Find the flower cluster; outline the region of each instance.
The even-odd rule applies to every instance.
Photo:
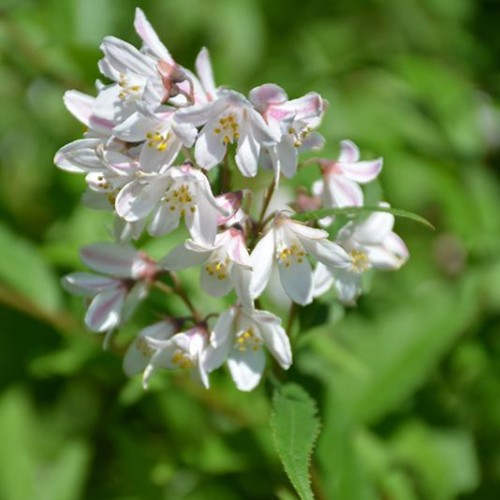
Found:
[[[333,235],[334,212],[306,224],[297,220],[291,206],[298,211],[363,206],[362,184],[374,180],[382,169],[382,160],[361,161],[357,146],[349,140],[342,141],[338,159],[313,158],[301,163],[299,153],[323,148],[324,140],[317,130],[327,106],[321,95],[312,92],[293,100],[276,84],[265,84],[251,90],[248,97],[230,89],[216,85],[207,49],[202,49],[196,59],[194,72],[176,63],[140,9],[136,11],[134,26],[143,43],[140,49],[114,37],[104,38],[99,69],[110,83],[98,82],[96,98],[77,91],[68,91],[63,98],[68,110],[88,128],[84,137],[62,147],[55,156],[55,165],[68,172],[85,174],[87,188],[82,201],[91,208],[112,211],[115,215],[115,243],[94,244],[81,250],[84,263],[99,274],[73,273],[62,279],[68,291],[90,297],[85,323],[92,332],[106,332],[106,339],[130,317],[139,302],[145,300],[152,287],[181,297],[189,311],[189,316],[165,318],[141,330],[124,357],[124,369],[129,376],[143,371],[144,385],[157,368],[187,370],[208,388],[210,372],[226,363],[237,388],[245,391],[253,389],[260,381],[265,365],[265,347],[284,370],[293,363],[290,341],[279,316],[259,308],[260,297],[269,285],[280,285],[293,304],[305,305],[333,288],[340,303],[353,304],[362,291],[362,275],[372,268],[397,269],[409,258],[403,241],[393,232],[394,217],[387,211],[374,212],[363,220],[353,217]],[[214,297],[224,297],[234,290],[235,302],[229,309],[202,315],[187,294],[176,271],[199,265],[201,290]],[[311,186],[311,194],[299,191],[295,202],[274,211],[270,209],[281,179],[290,178],[304,165],[317,165],[322,177]],[[190,237],[156,261],[131,244],[145,233],[154,238],[162,237],[185,225]],[[257,176],[260,167],[269,183],[256,212],[257,194],[250,193],[241,179],[239,189],[231,182],[235,169],[245,178]]]

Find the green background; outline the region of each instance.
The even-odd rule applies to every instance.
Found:
[[[325,156],[336,157],[339,140],[349,137],[360,146],[363,158],[385,157],[380,183],[369,188],[367,196],[383,197],[395,207],[422,214],[436,226],[435,232],[408,220],[398,220],[396,228],[410,247],[411,261],[398,273],[377,274],[357,309],[343,310],[326,297],[300,314],[300,332],[295,342],[295,364],[283,378],[303,384],[318,403],[323,427],[313,461],[313,485],[318,498],[341,500],[448,500],[494,500],[500,496],[500,152],[500,38],[498,34],[499,4],[493,0],[343,0],[329,1],[160,0],[139,3],[178,62],[190,68],[201,45],[209,47],[217,81],[245,93],[258,84],[275,81],[294,98],[314,89],[330,102],[321,130],[327,140]],[[126,380],[118,353],[149,318],[146,307],[116,340],[114,352],[102,352],[100,338],[83,330],[83,304],[60,289],[59,276],[81,268],[77,251],[82,245],[109,240],[110,217],[81,207],[84,178],[57,171],[52,162],[55,150],[82,135],[83,127],[63,108],[62,93],[71,88],[93,94],[102,37],[111,34],[138,45],[132,26],[135,3],[128,0],[0,0],[0,500],[141,499],[288,499],[295,498],[274,450],[269,426],[270,386],[264,382],[252,394],[237,393],[227,373],[214,374],[208,393],[181,375],[155,377],[150,392],[143,393],[139,379]],[[196,274],[186,275],[193,300],[205,301],[197,286]],[[175,311],[178,304],[152,298],[157,309]]]

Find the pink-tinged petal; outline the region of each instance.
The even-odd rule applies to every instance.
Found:
[[[147,389],[151,376],[160,368],[171,369],[177,368],[172,362],[172,357],[174,353],[178,348],[178,345],[171,339],[167,340],[162,348],[156,351],[143,373],[143,385],[144,389]]]
[[[251,294],[251,288],[252,272],[250,269],[240,266],[237,264],[233,264],[231,271],[231,279],[234,285],[235,290],[240,301],[244,309],[248,311],[252,311],[254,307],[253,300]]]
[[[359,150],[357,146],[352,141],[348,140],[343,140],[340,144],[340,149],[341,147],[340,154],[338,160],[339,163],[354,163],[358,161],[360,156]]]
[[[131,278],[133,266],[135,261],[138,257],[138,251],[132,246],[126,246],[109,243],[104,243],[100,244],[94,244],[83,248],[80,252],[81,259],[85,264],[92,269],[102,273],[111,275],[120,278]]]
[[[325,207],[331,207],[363,206],[363,193],[359,185],[342,175],[333,175],[328,178],[323,194]]]
[[[307,241],[303,240],[302,242],[306,251],[315,257],[319,261],[329,267],[349,268],[353,262],[351,256],[340,246],[328,240],[311,240]]]
[[[221,297],[227,295],[233,287],[233,284],[230,278],[230,275],[228,269],[222,274],[216,273],[210,274],[204,265],[201,270],[200,277],[200,283],[201,287],[206,293],[215,297]]]
[[[104,158],[108,168],[120,176],[125,177],[130,177],[134,175],[139,169],[139,165],[137,161],[129,156],[115,151],[105,151]]]
[[[291,100],[281,106],[280,109],[288,111],[295,120],[306,120],[320,116],[324,112],[325,106],[325,102],[318,93],[311,92],[299,98]]]
[[[244,237],[241,231],[235,228],[232,228],[225,232],[229,237],[227,243],[227,251],[230,259],[241,266],[250,270],[252,269],[252,264],[245,242]]]
[[[204,46],[201,50],[196,59],[195,64],[196,71],[199,77],[204,90],[207,95],[209,101],[214,100],[216,95],[216,90],[212,67],[208,51]]]
[[[159,266],[164,269],[171,270],[176,270],[183,269],[199,265],[205,261],[211,254],[211,250],[200,252],[193,251],[186,248],[185,244],[180,244],[172,250],[159,262]]]
[[[394,215],[386,212],[374,212],[368,216],[365,220],[360,223],[355,225],[352,234],[352,239],[358,243],[364,245],[377,245],[383,242],[383,241],[393,229],[395,219]]]
[[[394,232],[390,232],[383,240],[382,245],[386,250],[394,254],[400,258],[403,262],[403,263],[407,261],[409,257],[409,251],[406,245],[402,239]]]
[[[156,57],[173,65],[174,61],[167,49],[161,41],[153,28],[147,19],[144,13],[140,8],[136,8],[134,23],[134,27],[138,35],[140,36],[144,43]]]
[[[89,121],[92,114],[92,110],[95,98],[86,94],[73,90],[65,92],[63,98],[64,104],[73,116],[86,126],[89,126]]]
[[[248,349],[244,351],[240,351],[233,349],[229,358],[228,359],[228,367],[237,388],[242,391],[251,391],[257,386],[260,381],[265,365],[265,352],[261,349],[256,350]]]
[[[283,103],[289,99],[286,93],[282,88],[275,84],[263,84],[263,85],[256,87],[249,92],[249,99],[259,112],[265,112],[268,105],[274,105]]]
[[[270,276],[275,250],[274,231],[271,230],[261,238],[255,247],[250,257],[253,270],[251,286],[251,290],[253,298],[257,298],[261,295],[267,284]]]
[[[261,146],[271,147],[277,144],[281,138],[281,133],[279,125],[273,122],[268,124],[261,115],[254,110],[249,108],[245,109],[247,115],[246,122],[249,123],[249,131]]]
[[[280,164],[280,169],[285,177],[290,178],[294,176],[297,170],[297,162],[298,156],[297,149],[294,145],[294,138],[288,134],[283,136],[281,140],[278,144],[276,148],[278,157]]]
[[[305,258],[300,262],[293,258],[290,258],[288,266],[284,264],[279,264],[279,270],[280,280],[284,290],[293,301],[301,305],[309,304],[312,300],[312,293],[313,289],[312,284],[312,271],[311,266],[307,258]]]
[[[87,311],[85,318],[85,323],[90,330],[96,332],[104,332],[116,328],[120,322],[120,315],[125,298],[126,290],[124,287],[101,291],[92,301]]]
[[[148,227],[148,233],[152,236],[161,236],[170,233],[178,227],[180,220],[180,216],[178,210],[171,211],[167,203],[161,203],[159,207],[155,211],[151,221]]]
[[[349,305],[355,305],[356,300],[362,291],[361,286],[361,274],[346,270],[341,269],[334,271],[334,284],[337,294],[337,298],[342,304]]]
[[[336,166],[346,177],[353,181],[360,183],[366,183],[375,179],[379,174],[383,165],[383,159],[381,158],[371,161],[366,161],[354,163],[342,163],[338,162]]]
[[[284,328],[280,325],[272,324],[265,322],[267,323],[259,323],[259,329],[265,344],[267,348],[282,368],[287,369],[292,365],[292,352],[289,339]]]
[[[123,323],[127,321],[132,317],[140,303],[145,300],[149,292],[149,284],[143,281],[139,281],[135,283],[135,284],[126,296],[124,304],[122,311],[122,321]]]
[[[111,65],[121,73],[126,74],[130,72],[143,76],[157,77],[157,72],[155,64],[131,44],[112,36],[106,36],[100,47]]]
[[[104,290],[120,286],[120,281],[112,278],[103,277],[88,273],[76,272],[65,276],[62,278],[61,283],[64,289],[73,294],[87,296],[93,296]]]
[[[334,281],[332,272],[323,264],[320,262],[316,267],[313,274],[313,297],[315,298],[320,296],[327,292],[331,287]]]
[[[65,145],[55,154],[54,163],[60,168],[68,172],[75,173],[85,173],[93,171],[102,171],[105,167],[101,159],[96,152],[97,148],[102,144],[102,139],[80,139]]]
[[[143,179],[137,179],[131,182],[121,190],[116,199],[116,210],[118,215],[128,221],[132,222],[146,217],[160,200],[163,195],[170,180],[164,176],[158,175],[153,178]]]
[[[215,122],[209,122],[200,132],[195,147],[195,157],[197,164],[206,169],[211,169],[222,161],[226,152],[226,147],[223,143],[220,135],[216,134],[214,130],[215,126]]]

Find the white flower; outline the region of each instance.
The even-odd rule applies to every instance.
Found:
[[[171,167],[163,174],[152,174],[139,176],[121,190],[116,199],[116,209],[119,216],[130,222],[141,220],[153,213],[152,219],[148,227],[149,233],[154,236],[166,234],[177,228],[181,217],[184,217],[186,225],[194,240],[211,245],[214,241],[217,229],[217,219],[218,213],[225,213],[223,208],[218,204],[212,193],[207,177],[200,171],[192,167],[188,162],[179,167]]]
[[[336,269],[318,264],[314,276],[314,297],[319,296],[328,290],[333,284],[336,289],[339,301],[346,304],[353,304],[361,292],[361,275],[369,269],[393,270],[398,269],[409,259],[409,252],[404,242],[397,234],[393,232],[394,218],[392,214],[384,212],[376,212],[360,223],[350,222],[339,231],[337,241],[349,254],[351,258],[351,264],[348,268]],[[384,203],[380,206],[390,206]]]
[[[218,164],[223,160],[229,144],[237,143],[235,159],[238,167],[242,174],[250,177],[256,175],[261,146],[270,146],[276,143],[280,138],[267,125],[261,116],[244,96],[233,91],[225,90],[218,93],[217,99],[209,103],[192,106],[178,111],[175,118],[181,123],[190,123],[196,126],[203,126],[200,132],[195,145],[195,160],[202,168],[210,169]]]
[[[278,262],[280,281],[287,295],[295,302],[302,305],[310,303],[313,298],[313,271],[307,255],[310,254],[316,259],[331,267],[346,267],[350,265],[351,259],[347,253],[336,244],[328,240],[328,233],[322,230],[309,227],[278,213],[275,217],[270,228],[257,244],[251,255],[253,273],[251,286],[253,297],[258,297],[263,291],[268,282],[273,262]]]
[[[280,87],[274,84],[265,84],[253,89],[250,93],[250,100],[260,112],[269,126],[280,139],[278,143],[271,148],[267,148],[268,155],[278,176],[281,171],[287,177],[292,177],[297,170],[298,150],[320,149],[324,142],[323,137],[312,130],[319,125],[326,107],[325,102],[318,93],[311,92],[297,99],[289,100],[285,91]]]
[[[130,345],[125,354],[123,361],[123,368],[125,373],[130,377],[144,371],[153,355],[156,351],[148,343],[148,339],[163,341],[168,339],[178,331],[179,323],[173,319],[167,318],[163,320],[147,327],[141,330],[136,338]]]
[[[251,269],[250,257],[246,248],[244,237],[242,231],[234,227],[218,234],[213,245],[203,245],[189,240],[173,249],[159,264],[162,268],[169,270],[178,270],[203,263],[200,278],[202,289],[209,294],[217,297],[226,295],[233,287],[243,305],[248,309],[253,309],[253,301],[250,293]]]
[[[315,195],[322,197],[323,206],[328,208],[352,206],[363,206],[363,193],[359,185],[369,182],[375,179],[381,171],[383,162],[382,158],[370,161],[359,161],[359,151],[356,145],[352,141],[345,140],[341,142],[341,151],[338,159],[333,161],[324,159],[320,160],[320,164],[322,169],[323,179],[315,182],[313,185],[313,191]]]
[[[123,246],[112,244],[96,244],[85,247],[81,251],[82,261],[93,270],[106,275],[102,276],[90,273],[76,272],[63,277],[62,284],[69,292],[91,298],[85,318],[85,324],[92,332],[111,332],[130,316],[139,302],[146,296],[151,282],[159,271],[157,265],[143,253],[130,246]],[[109,338],[107,334],[105,344]]]
[[[233,307],[221,314],[210,336],[210,345],[204,361],[205,369],[209,372],[220,367],[226,360],[233,379],[238,389],[244,391],[249,391],[255,388],[261,379],[265,364],[265,351],[261,349],[265,346],[283,369],[288,369],[292,362],[292,354],[289,340],[279,318],[269,312],[257,310],[249,312],[240,307]]]
[[[185,370],[189,370],[192,376],[203,384],[207,389],[209,387],[208,372],[205,366],[205,359],[209,335],[205,324],[199,324],[184,332],[180,332],[165,340],[161,340],[150,337],[144,337],[147,344],[151,349],[155,351],[148,364],[144,372],[143,379],[143,384],[146,389],[149,380],[153,373],[159,368],[170,370],[180,369]]]

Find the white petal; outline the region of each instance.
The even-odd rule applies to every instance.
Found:
[[[152,130],[157,124],[157,120],[150,116],[146,116],[142,113],[138,112],[133,112],[126,120],[114,127],[113,134],[120,139],[129,142],[138,142],[146,139],[146,134]]]
[[[97,332],[102,332],[113,329],[119,325],[120,321],[120,315],[127,290],[123,287],[113,289],[100,292],[92,301],[87,311],[85,318],[85,323],[90,330]]]
[[[175,160],[182,146],[180,140],[174,136],[168,142],[165,150],[160,150],[154,146],[150,146],[146,143],[143,145],[139,159],[143,171],[152,173],[157,172],[163,174],[167,169]]]
[[[226,147],[223,143],[219,134],[215,134],[214,129],[215,127],[213,122],[209,122],[200,132],[195,147],[195,157],[197,164],[206,169],[210,169],[221,162],[226,152]]]
[[[366,245],[373,245],[380,244],[387,236],[391,232],[394,225],[395,218],[394,215],[386,212],[374,212],[368,216],[365,220],[360,223],[355,225],[352,234],[352,239],[361,244]]]
[[[360,156],[358,147],[352,141],[348,140],[344,140],[340,142],[341,148],[340,154],[337,162],[344,163],[354,163],[358,161]]]
[[[363,193],[358,184],[343,175],[329,175],[323,194],[326,206],[331,207],[362,206],[363,204]]]
[[[210,339],[210,343],[215,349],[231,341],[231,334],[233,330],[233,324],[235,317],[236,313],[236,309],[233,307],[220,314],[218,319],[212,331]]]
[[[265,352],[261,349],[256,350],[248,349],[242,352],[235,349],[233,349],[229,358],[228,359],[228,366],[232,377],[238,389],[242,391],[250,391],[256,387],[260,381],[265,365]]]
[[[97,154],[96,149],[102,143],[102,139],[80,139],[65,145],[55,154],[54,163],[60,168],[68,172],[75,173],[85,173],[93,171],[102,171],[105,167],[101,159]]]
[[[207,259],[211,253],[211,250],[203,252],[197,252],[186,248],[185,244],[180,244],[172,250],[159,262],[159,266],[168,270],[178,270],[199,265]]]
[[[295,120],[308,120],[317,118],[324,112],[325,106],[325,102],[320,95],[314,92],[311,92],[299,98],[289,101],[279,108],[286,110],[292,115],[293,115]]]
[[[134,266],[138,257],[138,252],[134,247],[127,245],[119,245],[111,243],[104,243],[100,244],[95,244],[87,246],[81,249],[80,254],[82,261],[89,267],[99,272],[121,278],[131,278],[133,273]]]
[[[396,255],[404,262],[408,261],[409,255],[409,251],[406,245],[402,239],[394,232],[390,232],[383,240],[382,245],[385,249],[392,253]]]
[[[327,231],[311,227],[303,223],[301,223],[292,219],[288,219],[285,224],[285,228],[291,231],[297,235],[301,240],[321,240],[326,239],[329,235]]]
[[[279,265],[279,273],[282,286],[289,297],[295,302],[301,305],[306,305],[312,301],[312,293],[313,289],[312,284],[312,271],[311,266],[307,258],[303,258],[303,261],[300,263],[291,257],[289,266],[282,264]]]
[[[178,210],[172,211],[168,203],[160,203],[160,204],[155,211],[151,222],[148,227],[148,233],[152,236],[160,236],[169,233],[177,228],[179,224],[180,218]]]
[[[381,246],[372,246],[364,248],[370,263],[374,268],[385,270],[390,270],[399,269],[405,261],[398,256],[391,252]]]
[[[72,115],[85,125],[89,127],[89,121],[92,114],[92,109],[95,98],[86,94],[73,90],[64,92],[63,100],[65,105]]]
[[[350,271],[342,270],[335,270],[334,275],[334,285],[337,291],[337,297],[340,302],[347,305],[354,305],[358,296],[361,294],[361,275]]]
[[[226,271],[225,277],[221,279],[217,273],[210,275],[207,270],[206,267],[202,267],[200,275],[200,283],[203,290],[210,295],[217,297],[219,297],[227,295],[233,286],[228,269]]]
[[[114,288],[120,285],[120,282],[116,279],[104,277],[88,273],[76,272],[63,277],[61,281],[62,286],[69,292],[78,295],[89,296],[93,296],[106,289]]]
[[[313,274],[313,295],[315,298],[320,296],[327,292],[331,287],[334,281],[332,272],[323,264],[320,262],[316,267]]]
[[[172,129],[175,134],[179,139],[184,146],[190,148],[194,143],[198,135],[197,129],[193,125],[186,123],[177,123],[175,120],[172,124]]]
[[[286,93],[282,88],[275,84],[264,84],[254,88],[249,92],[249,99],[260,112],[264,112],[268,105],[279,104],[287,101],[288,97]]]
[[[251,290],[252,271],[235,263],[232,265],[231,272],[231,279],[238,297],[241,302],[243,307],[248,310],[253,310],[253,301],[252,297]]]
[[[294,140],[292,136],[288,134],[285,134],[277,146],[277,152],[278,158],[280,163],[281,171],[285,177],[290,178],[294,176],[296,172],[297,168],[297,157],[298,159],[297,149],[294,145]]]
[[[121,73],[127,74],[130,71],[138,75],[156,77],[157,73],[154,63],[132,45],[124,41],[112,36],[106,36],[100,47],[110,64]]]
[[[209,100],[215,99],[216,94],[216,90],[212,67],[208,51],[206,48],[202,48],[196,59],[195,64],[196,71],[199,77],[204,90],[206,93]]]
[[[265,288],[268,282],[274,258],[275,249],[274,234],[274,230],[271,230],[260,239],[251,254],[251,262],[253,270],[251,285],[252,296],[256,298],[260,296]]]
[[[158,175],[153,178],[143,179],[137,179],[131,182],[121,190],[116,199],[115,204],[118,215],[128,221],[132,222],[146,217],[160,200],[163,195],[170,180],[164,176]]]
[[[200,126],[205,124],[216,117],[223,112],[228,105],[227,99],[222,98],[208,103],[191,106],[177,111],[176,116],[176,120],[180,123],[190,123],[195,126]]]
[[[337,267],[346,268],[351,265],[352,260],[348,253],[341,247],[337,244],[325,239],[326,240],[315,240],[311,241],[301,240],[305,249],[319,261],[329,267]]]
[[[158,58],[171,64],[175,64],[168,50],[160,40],[158,36],[146,17],[144,13],[140,8],[136,8],[135,14],[134,25],[136,31],[146,45],[153,53]]]
[[[278,325],[266,322],[264,323],[259,323],[259,329],[265,344],[268,349],[273,356],[283,369],[288,369],[292,363],[292,353],[289,339],[282,325]]]
[[[195,212],[187,211],[185,217],[186,225],[191,235],[194,240],[206,245],[210,245],[214,243],[217,230],[217,220],[218,212],[204,194],[198,191],[196,198],[197,203]]]

